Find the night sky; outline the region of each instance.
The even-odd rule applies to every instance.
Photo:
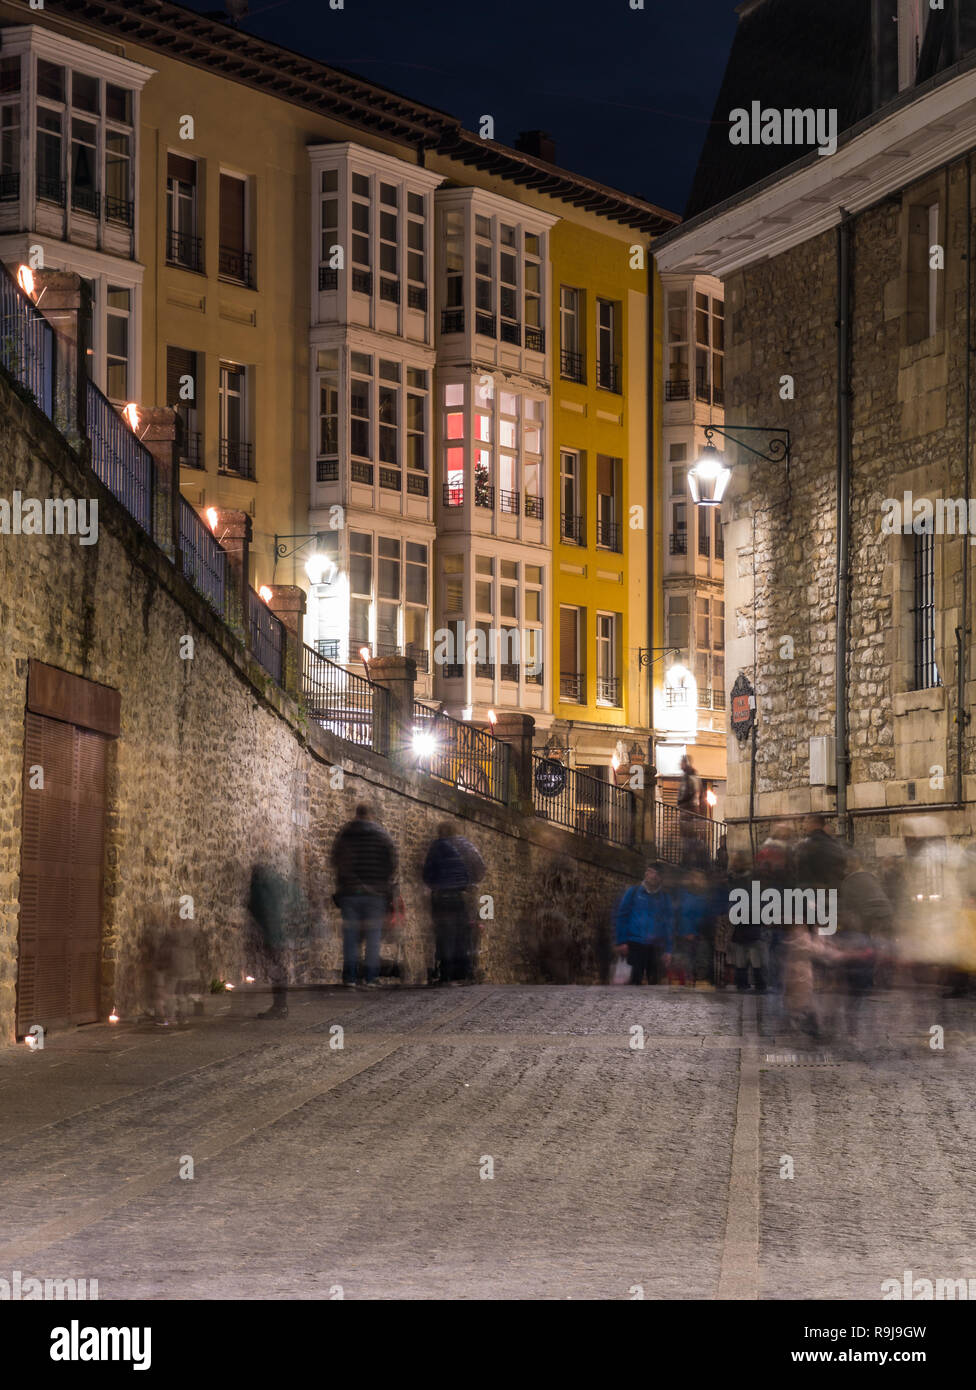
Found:
[[[344,11],[329,10],[327,0],[251,0],[250,13],[239,28],[344,69],[457,117],[468,129],[477,130],[482,113],[495,118],[495,138],[511,146],[522,129],[545,129],[555,138],[558,164],[669,209],[682,212],[736,27],[735,0],[644,0],[645,11],[630,11],[627,0],[491,0],[346,0]],[[215,0],[193,0],[186,6],[204,13],[222,8]]]

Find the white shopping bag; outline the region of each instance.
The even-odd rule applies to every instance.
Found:
[[[630,963],[623,957],[618,957],[615,963],[612,974],[611,981],[612,985],[626,985],[630,983],[632,975],[632,968]]]

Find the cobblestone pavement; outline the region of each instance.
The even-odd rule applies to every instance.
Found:
[[[14,1047],[0,1052],[0,1158],[5,1176],[0,1228],[0,1276],[98,1278],[101,1298],[301,1298],[343,1295],[347,1298],[631,1298],[639,1285],[645,1298],[879,1298],[882,1279],[976,1275],[976,1217],[970,1197],[976,1118],[970,1097],[976,1026],[971,1003],[936,998],[868,1000],[858,1043],[782,1037],[774,1001],[692,990],[480,986],[446,991],[294,992],[287,1021],[256,1021],[268,997],[255,992],[213,1002],[207,1016],[176,1032],[104,1025],[49,1036],[43,1052]],[[945,1028],[944,1050],[929,1047],[931,1026]]]

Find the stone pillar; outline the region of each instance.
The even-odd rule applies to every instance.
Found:
[[[285,645],[282,664],[282,684],[285,690],[296,699],[302,694],[303,651],[303,626],[306,607],[306,593],[301,587],[292,585],[270,585],[272,596],[268,602],[268,607],[281,621],[285,630]]]
[[[154,503],[154,538],[172,560],[178,555],[180,530],[179,515],[179,457],[178,442],[180,427],[176,411],[170,407],[138,407],[139,422],[135,434],[153,456],[156,465],[157,485]]]
[[[91,313],[89,289],[75,272],[40,269],[34,272],[34,303],[52,326],[56,335],[54,398],[54,423],[73,447],[78,448],[87,440],[87,411],[86,394]]]
[[[530,715],[514,712],[502,711],[497,714],[496,722],[492,730],[496,737],[510,747],[510,769],[508,805],[526,815],[533,814],[534,805],[533,788],[533,765],[532,754],[535,724],[534,718]]]
[[[413,706],[416,677],[416,663],[412,658],[401,656],[384,656],[368,661],[368,675],[373,684],[382,687],[390,692],[388,723],[377,717],[378,712],[374,704],[373,746],[375,751],[387,754],[393,763],[401,767],[413,766]]]
[[[207,512],[214,516],[213,533],[227,554],[225,609],[225,621],[242,641],[247,641],[248,621],[247,596],[249,568],[249,548],[252,536],[251,518],[246,512],[227,508],[208,508]]]

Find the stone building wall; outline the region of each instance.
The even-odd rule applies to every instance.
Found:
[[[850,563],[847,681],[850,767],[848,797],[855,837],[869,854],[900,853],[899,815],[922,806],[943,805],[950,834],[971,834],[971,811],[956,807],[956,629],[961,623],[961,569],[970,539],[936,535],[936,652],[941,686],[912,689],[912,537],[882,533],[883,501],[904,494],[933,499],[964,496],[966,328],[966,165],[960,161],[853,219],[852,264]],[[834,734],[837,576],[836,470],[837,454],[837,232],[831,231],[729,277],[726,284],[728,419],[791,429],[793,458],[788,484],[784,466],[750,459],[735,469],[726,506],[728,683],[742,670],[755,683],[758,709],[755,812],[759,821],[836,807],[834,789],[810,786],[809,737]],[[909,242],[917,210],[938,201],[946,267],[940,272],[936,331],[918,339],[919,277],[910,274]],[[751,747],[730,740],[729,819],[740,821],[729,842],[747,844]],[[974,796],[972,725],[965,733],[963,800]],[[795,400],[780,399],[781,376],[794,376]],[[966,708],[972,705],[972,642],[969,638]]]
[[[361,799],[371,801],[399,846],[407,920],[403,951],[406,981],[425,982],[428,962],[427,903],[418,868],[439,820],[459,816],[489,866],[481,892],[492,896],[494,916],[483,932],[482,967],[493,982],[537,978],[546,953],[541,935],[560,939],[581,980],[599,978],[613,900],[639,873],[639,856],[514,814],[344,744],[319,729],[274,685],[88,470],[81,468],[51,425],[0,376],[0,498],[89,496],[99,500],[98,544],[83,546],[73,536],[0,536],[0,1040],[14,1038],[25,707],[29,661],[33,658],[121,692],[121,734],[109,748],[107,840],[102,955],[102,1013],[116,1005],[126,1017],[144,1000],[137,949],[149,922],[179,923],[180,899],[193,897],[193,920],[182,925],[194,942],[198,980],[239,979],[248,967],[260,969],[249,947],[248,883],[255,858],[265,857],[300,883],[313,929],[292,962],[296,979],[335,981],[341,954],[328,851],[335,833]],[[193,659],[181,657],[181,638],[194,637]]]

